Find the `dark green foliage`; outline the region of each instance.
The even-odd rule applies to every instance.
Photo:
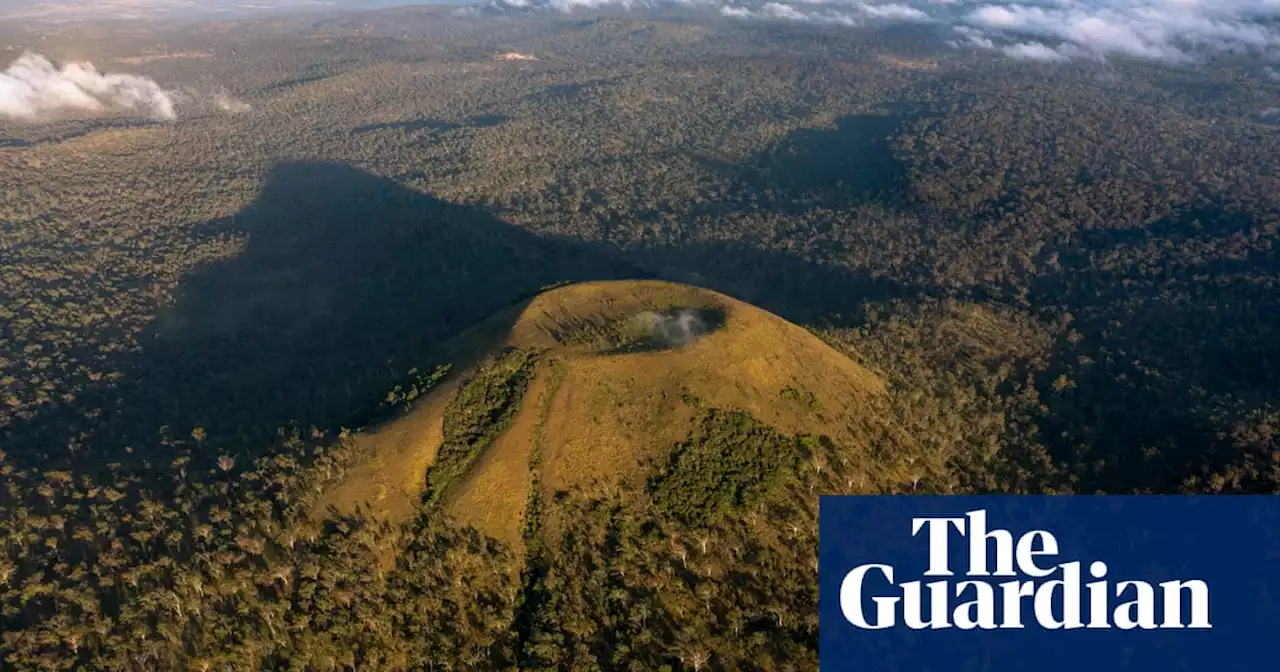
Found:
[[[570,493],[560,502],[561,531],[547,543],[540,565],[538,602],[527,604],[529,629],[524,647],[526,669],[685,670],[701,669],[734,670],[817,669],[816,498],[803,494],[814,483],[807,473],[777,494],[790,504],[753,519],[727,517],[711,527],[691,533],[650,504],[633,497],[598,499]],[[789,543],[765,541],[781,532]]]
[[[315,529],[300,522],[315,484],[345,468],[344,448],[285,434],[274,456],[211,474],[193,469],[189,458],[177,458],[165,473],[142,483],[135,476],[113,471],[102,484],[64,479],[64,473],[32,474],[2,467],[12,486],[0,493],[0,530],[9,538],[9,552],[0,558],[0,613],[5,669],[153,669],[158,670],[423,669],[476,656],[473,669],[488,669],[512,658],[505,638],[513,591],[503,570],[511,558],[471,530],[457,530],[439,521],[424,519],[399,532],[358,515],[332,517]],[[377,549],[395,545],[399,551],[395,564],[385,570]],[[164,488],[165,499],[147,496]]]
[[[785,481],[805,451],[801,439],[782,435],[743,412],[710,410],[701,420],[696,431],[688,440],[674,448],[664,471],[652,479],[649,487],[659,510],[691,527],[706,527],[730,512],[742,512],[763,499]]]
[[[429,506],[437,503],[454,480],[464,474],[474,461],[507,427],[520,405],[538,359],[536,353],[520,350],[512,350],[482,363],[461,386],[446,408],[443,423],[443,442],[428,473],[424,501]]]
[[[780,393],[781,398],[792,402],[809,411],[816,411],[820,410],[818,401],[813,392],[803,388],[788,387],[783,389]]]
[[[816,667],[815,517],[817,492],[1163,492],[1276,493],[1280,487],[1280,269],[1280,132],[1255,121],[1275,90],[1232,58],[1174,70],[1121,61],[1055,68],[938,50],[917,31],[821,30],[799,26],[614,18],[472,23],[418,7],[356,16],[199,26],[0,27],[0,41],[105,60],[140,55],[156,44],[217,57],[156,59],[135,66],[170,88],[216,82],[255,107],[245,115],[194,112],[169,125],[113,117],[3,126],[0,185],[0,668],[17,670],[504,669],[513,668],[769,670]],[[351,516],[307,532],[298,517],[353,458],[340,433],[414,397],[411,369],[443,361],[434,347],[474,323],[559,281],[654,275],[711,287],[809,325],[886,378],[889,398],[861,423],[882,425],[883,438],[859,451],[814,449],[807,465],[768,471],[792,440],[748,423],[723,434],[781,451],[732,456],[708,433],[682,447],[704,458],[664,465],[653,495],[684,527],[647,502],[569,494],[531,503],[528,563],[429,516],[400,532]],[[437,497],[505,424],[523,377],[510,371],[475,389],[476,416],[452,414],[444,466],[432,478]],[[743,515],[698,515],[739,509],[773,473],[782,484]],[[535,64],[492,61],[512,45],[543,58]],[[378,545],[399,544],[398,564],[379,574]],[[798,386],[779,403],[807,405]]]
[[[451,365],[445,364],[437,367],[427,374],[420,373],[416,368],[409,371],[409,378],[408,383],[395,385],[385,398],[383,410],[387,411],[396,410],[402,410],[410,407],[419,398],[436,386],[451,371]]]

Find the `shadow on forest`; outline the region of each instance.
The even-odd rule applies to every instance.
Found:
[[[913,105],[891,106],[884,114],[858,114],[840,118],[832,129],[799,129],[791,131],[771,150],[740,166],[703,160],[720,172],[742,183],[745,188],[771,196],[770,206],[789,211],[806,211],[814,207],[843,208],[866,202],[877,202],[891,206],[901,202],[908,184],[907,166],[893,153],[892,140],[902,125],[920,113]]]
[[[616,85],[625,78],[621,76],[595,78],[584,82],[559,83],[547,85],[538,91],[528,95],[524,99],[541,105],[556,105],[571,104],[579,101],[584,95],[604,91]]]
[[[451,122],[435,119],[422,119],[364,125],[353,129],[353,133],[358,135],[372,132],[388,130],[402,130],[408,132],[423,130],[439,131],[444,132],[466,127],[475,128],[482,128],[500,125],[508,119],[501,115],[479,115],[470,118],[461,123]]]
[[[169,407],[164,415],[217,430],[222,422],[234,427],[289,421],[324,427],[358,414],[370,399],[385,393],[388,382],[412,367],[434,365],[420,360],[434,345],[554,282],[629,276],[633,271],[580,247],[545,241],[473,208],[449,204],[381,178],[341,165],[290,163],[276,168],[255,204],[217,227],[246,232],[251,236],[244,254],[206,267],[185,278],[174,305],[155,320],[144,368],[150,389],[195,393],[185,404],[166,394],[151,403]]]
[[[1081,475],[1086,489],[1099,488],[1119,493],[1160,484],[1173,488],[1207,461],[1209,449],[1222,442],[1220,422],[1210,416],[1213,398],[1231,397],[1257,408],[1280,400],[1280,297],[1267,285],[1250,279],[1275,274],[1275,256],[1257,250],[1247,255],[1225,257],[1220,253],[1205,253],[1203,261],[1175,251],[1211,248],[1214,242],[1243,237],[1255,225],[1251,217],[1217,208],[1191,210],[1143,228],[1086,231],[1073,245],[1060,251],[1060,271],[1037,280],[1033,292],[1068,307],[1074,318],[1072,327],[1084,336],[1078,344],[1063,342],[1053,357],[1070,372],[1074,388],[1066,394],[1046,394],[1047,410],[1039,422],[1046,437],[1070,436],[1073,445],[1061,445],[1059,459],[1086,464],[1101,460],[1098,473]],[[1083,356],[1092,364],[1076,366]]]
[[[1077,318],[1077,328],[1101,333],[1110,329],[1109,322],[1121,308],[1127,319],[1123,333],[1129,355],[1157,369],[1187,371],[1208,393],[1241,395],[1245,389],[1280,388],[1274,366],[1267,366],[1277,359],[1276,335],[1280,333],[1280,297],[1264,285],[1247,280],[1258,271],[1271,275],[1278,267],[1274,255],[1260,250],[1232,255],[1206,252],[1201,260],[1185,253],[1197,249],[1209,250],[1222,241],[1246,238],[1256,223],[1249,215],[1218,208],[1197,208],[1143,227],[1085,230],[1073,244],[1059,251],[1060,271],[1037,279],[1033,287],[1036,294],[1066,304]]]
[[[357,135],[386,130],[400,130],[411,132],[420,130],[447,131],[461,128],[460,124],[433,119],[420,119],[416,120],[370,124],[357,127],[351,131]]]
[[[332,73],[314,73],[304,75],[273,83],[262,87],[261,91],[266,92],[273,92],[318,82],[336,76]]]
[[[233,217],[207,224],[202,235],[248,234],[247,247],[236,257],[202,266],[182,279],[174,300],[139,338],[140,350],[112,363],[123,379],[80,390],[76,399],[5,428],[4,445],[11,459],[48,468],[61,464],[90,469],[82,451],[94,450],[94,462],[168,459],[161,434],[188,441],[194,427],[203,427],[210,436],[200,459],[215,460],[218,451],[266,451],[280,427],[335,429],[360,426],[412,367],[426,372],[441,362],[439,346],[465,329],[535,295],[542,287],[559,282],[634,277],[660,277],[693,282],[752,301],[792,319],[858,307],[864,291],[881,290],[851,275],[828,271],[780,254],[710,246],[631,253],[570,240],[545,239],[508,224],[475,207],[454,205],[344,165],[284,162],[269,174],[257,200]]]
[[[20,126],[10,129],[0,128],[0,149],[9,148],[24,148],[48,145],[79,139],[103,131],[129,131],[162,125],[165,122],[143,119],[111,117],[98,119],[68,119],[31,126]],[[15,135],[4,135],[4,131],[11,132],[18,131]]]
[[[432,348],[467,327],[537,293],[541,287],[558,282],[635,276],[637,271],[584,246],[544,240],[471,207],[453,205],[344,165],[284,162],[269,174],[256,201],[233,217],[207,224],[200,235],[248,234],[247,246],[238,256],[205,265],[183,278],[174,300],[138,338],[141,350],[112,363],[124,375],[118,384],[83,390],[74,402],[7,428],[6,451],[16,456],[45,452],[56,459],[71,439],[105,453],[99,457],[128,461],[120,448],[135,446],[134,457],[146,456],[143,447],[156,445],[162,425],[181,440],[195,427],[204,427],[212,439],[237,443],[240,449],[265,448],[280,426],[334,428],[358,424],[410,368],[432,369]],[[101,408],[93,419],[86,419],[87,410]]]
[[[905,187],[907,175],[905,167],[894,155],[890,142],[903,119],[898,114],[846,116],[838,120],[834,130],[802,129],[791,132],[774,152],[761,158],[755,165],[767,178],[771,186],[789,194],[816,193],[821,201],[836,204],[864,200],[887,200]]]
[[[644,249],[629,251],[626,259],[658,277],[716,290],[775,313],[791,321],[803,324],[820,322],[834,326],[848,326],[860,322],[863,303],[913,295],[913,289],[883,278],[877,278],[835,266],[824,266],[785,254],[757,249],[740,243],[701,244]]]

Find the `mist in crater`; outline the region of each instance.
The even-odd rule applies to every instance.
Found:
[[[686,344],[704,335],[714,328],[700,311],[692,309],[677,309],[668,311],[658,312],[647,311],[637,315],[636,320],[646,332],[653,345],[660,347],[671,347]]]

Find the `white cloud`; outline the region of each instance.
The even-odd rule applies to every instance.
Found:
[[[962,19],[967,23],[995,34],[1040,37],[1041,41],[1012,45],[1015,51],[1026,53],[1045,53],[1032,49],[1021,49],[1021,44],[1037,44],[1049,48],[1044,39],[1066,42],[1098,55],[1119,54],[1156,60],[1185,60],[1188,56],[1177,44],[1176,34],[1171,25],[1147,19],[1139,20],[1140,13],[1122,14],[1109,9],[1095,10],[1030,7],[1019,5],[981,7]]]
[[[858,7],[869,16],[882,19],[893,19],[907,21],[922,21],[928,19],[928,14],[921,10],[900,4],[883,4],[877,5],[865,4]]]
[[[855,0],[825,0],[825,4],[860,18],[905,21],[929,21],[951,26],[958,36],[954,45],[1002,51],[1012,57],[1047,61],[1083,57],[1102,58],[1116,56],[1166,62],[1193,62],[1207,52],[1253,53],[1269,60],[1280,60],[1280,0],[901,0],[892,3]],[[813,22],[817,16],[802,6],[819,0],[791,0],[792,11],[774,10],[767,12],[736,8],[725,15],[747,18],[770,18]]]
[[[1193,61],[1206,50],[1273,55],[1280,50],[1280,0],[1048,0],[1028,0],[1021,3],[995,2],[968,2],[976,6],[960,18],[959,23],[981,30],[988,38],[1012,42],[1006,50],[1024,54],[1047,54],[1045,50],[1023,49],[1020,45],[1039,44],[1061,55],[1102,57],[1119,56],[1167,62]]]
[[[959,38],[950,44],[954,47],[969,47],[990,50],[994,50],[997,48],[994,42],[980,31],[970,27],[961,25],[953,27]]]
[[[139,112],[157,119],[168,120],[176,118],[173,95],[150,78],[124,74],[101,74],[91,63],[68,63],[58,67],[41,55],[25,52],[0,75],[0,117],[29,121],[38,121],[51,116],[72,113],[100,113],[113,110]]]
[[[857,23],[854,18],[846,14],[826,9],[815,10],[811,9],[812,5],[822,4],[822,0],[809,0],[803,10],[791,5],[775,2],[768,2],[757,10],[728,5],[722,6],[719,11],[724,16],[742,19],[775,20],[793,22],[846,25],[851,26]]]
[[[710,5],[724,16],[737,19],[849,25],[901,22],[929,22],[950,27],[958,35],[952,44],[1001,52],[1017,58],[1043,60],[1120,57],[1172,63],[1193,63],[1211,51],[1260,55],[1267,62],[1280,62],[1280,0],[490,0],[490,7],[527,10],[548,9],[570,12],[579,8],[617,7],[627,9],[683,5]]]
[[[782,4],[775,2],[769,2],[764,5],[761,12],[764,16],[783,20],[796,21],[802,21],[809,20],[811,14],[807,14],[789,5]]]
[[[597,9],[605,7],[616,8],[626,10],[651,8],[662,5],[690,4],[690,0],[489,0],[483,5],[484,9],[503,11],[511,10],[520,11],[528,11],[549,10],[570,13],[579,9]]]
[[[731,5],[723,5],[719,11],[724,16],[743,19],[779,20],[791,22],[856,26],[874,22],[900,22],[929,20],[929,15],[923,11],[904,4],[891,3],[873,4],[850,0],[794,0],[791,4],[779,2],[767,2],[758,9]]]
[[[549,10],[571,13],[579,9],[597,9],[607,7],[627,10],[679,6],[709,6],[716,9],[723,16],[740,19],[750,19],[808,23],[835,24],[853,26],[871,21],[892,22],[929,20],[928,12],[902,3],[874,3],[857,0],[805,0],[771,1],[747,0],[746,4],[735,4],[721,0],[488,0],[483,7],[492,10],[528,11]]]
[[[221,92],[214,95],[213,102],[218,109],[229,114],[238,114],[250,111],[252,106],[224,92]]]
[[[364,0],[211,0],[0,0],[0,18],[51,21],[77,20],[103,18],[133,20],[146,20],[155,18],[229,16],[259,14],[265,12],[279,12],[335,6],[366,7],[378,4]]]
[[[1069,58],[1064,53],[1040,43],[1030,42],[1005,46],[1001,50],[1005,55],[1022,60],[1031,60],[1049,62],[1061,61]]]
[[[1018,17],[1014,10],[1005,7],[995,6],[987,6],[974,11],[970,16],[970,22],[991,27],[1009,28],[1018,25]]]

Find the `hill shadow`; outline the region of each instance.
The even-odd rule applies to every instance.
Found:
[[[410,121],[388,122],[364,125],[354,128],[352,133],[358,135],[387,130],[400,130],[411,132],[420,130],[445,131],[453,130],[461,127],[461,124],[435,119],[419,119]]]
[[[351,418],[396,375],[424,363],[434,345],[553,283],[632,276],[635,271],[582,247],[544,240],[474,208],[450,204],[349,167],[331,164],[291,163],[276,167],[257,201],[230,221],[218,222],[212,227],[249,233],[248,249],[235,258],[208,266],[185,279],[173,306],[159,315],[147,340],[149,355],[141,371],[153,391],[183,389],[192,392],[184,404],[170,394],[150,400],[152,407],[169,407],[164,415],[196,424],[254,425],[291,420],[306,426],[331,426],[335,418]]]
[[[773,148],[740,165],[702,159],[703,163],[736,181],[744,188],[767,196],[771,206],[788,211],[806,211],[815,207],[844,208],[867,202],[877,202],[891,207],[904,201],[909,178],[906,166],[894,153],[892,139],[903,125],[923,113],[914,105],[903,104],[888,107],[881,113],[856,114],[838,118],[833,128],[804,128],[791,131]]]
[[[1271,283],[1258,280],[1274,276],[1278,267],[1274,254],[1258,249],[1227,254],[1214,249],[1216,241],[1244,239],[1255,225],[1252,215],[1219,207],[1202,206],[1140,228],[1091,230],[1081,234],[1078,241],[1060,251],[1060,271],[1038,278],[1032,291],[1060,302],[1073,315],[1071,326],[1081,337],[1060,342],[1051,357],[1055,365],[1041,380],[1044,409],[1037,422],[1061,461],[1089,466],[1078,474],[1082,490],[1177,492],[1184,480],[1239,453],[1223,430],[1222,410],[1213,400],[1232,399],[1246,408],[1274,407],[1280,397],[1280,299]],[[1054,381],[1059,372],[1071,376],[1070,390],[1054,390]],[[1157,251],[1206,249],[1200,257]]]
[[[882,115],[864,114],[847,116],[838,120],[834,129],[801,129],[790,132],[774,152],[759,158],[755,166],[766,175],[774,187],[789,193],[815,192],[822,201],[834,204],[857,200],[883,200],[888,194],[902,189],[906,181],[906,169],[894,155],[889,141],[903,121],[902,115],[895,113]]]
[[[275,92],[322,81],[335,76],[335,73],[330,73],[314,72],[316,73],[307,74],[272,83],[260,88],[261,92]]]
[[[790,321],[807,325],[818,323],[831,326],[851,326],[862,322],[864,304],[918,295],[919,290],[888,279],[833,265],[820,264],[784,253],[764,250],[740,243],[710,243],[638,249],[628,252],[627,260],[657,277],[715,290],[772,312]]]
[[[270,172],[257,199],[235,216],[205,224],[200,236],[248,235],[244,249],[237,256],[203,265],[183,278],[172,301],[138,337],[139,350],[117,355],[110,368],[122,373],[119,381],[101,380],[76,390],[75,397],[0,429],[10,463],[43,468],[96,469],[113,460],[126,465],[173,459],[167,436],[185,442],[197,426],[208,432],[199,460],[214,460],[221,449],[250,454],[270,449],[280,427],[327,430],[359,427],[376,418],[390,388],[441,363],[464,364],[465,353],[481,352],[484,347],[449,340],[484,322],[483,338],[501,338],[519,314],[518,306],[552,284],[592,280],[657,277],[697,284],[755,302],[793,321],[857,308],[865,298],[879,298],[889,289],[855,275],[819,267],[784,254],[721,246],[630,251],[569,239],[542,238],[500,220],[478,207],[452,204],[348,166],[323,163],[282,163]]]
[[[33,418],[3,428],[6,452],[34,466],[58,462],[87,467],[82,455],[69,454],[66,447],[73,440],[105,460],[131,461],[164,455],[157,441],[163,433],[183,439],[196,427],[206,428],[211,441],[237,443],[241,450],[269,447],[279,427],[335,429],[360,426],[391,388],[415,368],[428,371],[439,362],[433,349],[463,330],[537,294],[542,287],[560,282],[631,277],[638,271],[585,246],[545,240],[474,207],[451,204],[348,166],[322,163],[282,163],[270,172],[256,201],[233,217],[204,224],[199,236],[247,235],[247,244],[237,256],[205,265],[183,278],[172,301],[138,337],[140,352],[119,355],[112,368],[122,372],[121,380],[80,390],[74,402],[47,408]]]
[[[362,125],[353,129],[352,133],[358,135],[381,131],[394,130],[401,130],[407,132],[413,132],[423,130],[445,132],[462,128],[485,128],[499,125],[505,122],[507,118],[501,115],[486,114],[471,117],[461,122],[451,122],[439,119],[420,119]]]

